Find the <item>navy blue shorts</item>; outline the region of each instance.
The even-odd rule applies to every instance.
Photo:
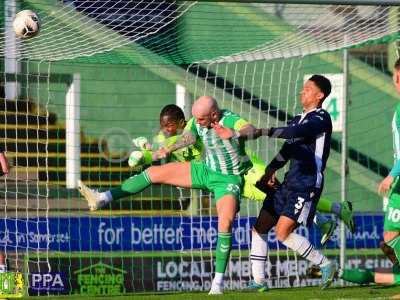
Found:
[[[309,226],[312,224],[315,214],[317,205],[321,194],[322,189],[315,189],[311,191],[295,191],[288,189],[285,185],[281,185],[273,194],[269,194],[268,197],[264,201],[262,209],[267,211],[276,218],[280,216],[285,216],[302,225]]]

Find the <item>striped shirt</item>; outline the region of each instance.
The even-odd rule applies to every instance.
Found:
[[[185,129],[190,131],[196,138],[200,138],[204,146],[204,149],[206,165],[213,171],[226,175],[240,175],[245,173],[252,165],[250,160],[245,151],[245,142],[241,139],[222,139],[218,136],[213,128],[206,128],[199,125],[193,117],[188,123]],[[244,126],[249,123],[237,115],[227,110],[222,110],[221,112],[222,116],[219,122],[222,126],[236,130],[240,130]]]

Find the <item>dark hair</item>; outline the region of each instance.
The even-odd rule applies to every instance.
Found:
[[[400,71],[400,58],[398,58],[395,63],[394,65],[394,69],[397,69],[395,70]]]
[[[324,95],[323,99],[321,99],[321,101],[325,100],[329,95],[331,92],[331,83],[329,79],[321,75],[313,75],[308,79],[314,82]]]
[[[178,106],[174,104],[170,104],[165,106],[164,106],[160,113],[160,120],[164,117],[166,116],[172,120],[177,122],[181,120],[185,120],[185,117],[183,112],[181,108]]]

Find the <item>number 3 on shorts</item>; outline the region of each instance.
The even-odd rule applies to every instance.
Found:
[[[303,206],[305,199],[301,197],[298,197],[298,201],[295,205],[296,210],[300,210]]]

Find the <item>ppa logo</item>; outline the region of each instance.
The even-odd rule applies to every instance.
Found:
[[[66,275],[65,273],[30,273],[29,276],[30,281],[29,284],[30,290],[35,291],[58,292],[65,292],[67,284]]]

